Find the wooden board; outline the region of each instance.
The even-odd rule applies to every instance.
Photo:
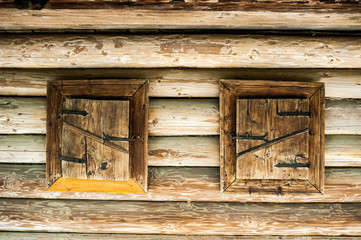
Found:
[[[298,69],[259,69],[259,72],[252,69],[172,69],[69,69],[6,69],[2,68],[0,71],[0,95],[23,96],[46,96],[46,87],[47,81],[56,80],[83,79],[88,79],[145,78],[149,79],[149,97],[219,97],[219,91],[218,83],[219,79],[240,79],[257,80],[261,79],[291,81],[310,81],[323,82],[325,85],[325,93],[326,97],[348,98],[361,98],[361,70],[355,69],[303,69],[301,73]]]
[[[124,200],[151,201],[199,201],[222,202],[332,202],[360,202],[361,198],[360,194],[361,188],[361,168],[326,168],[325,177],[325,190],[323,195],[317,194],[299,194],[285,193],[281,195],[274,193],[252,193],[244,192],[220,194],[219,168],[190,168],[168,167],[153,167],[149,168],[149,179],[148,190],[147,194],[95,193],[63,192],[50,192],[46,190],[45,181],[45,165],[33,165],[1,164],[0,180],[0,198],[7,198],[72,199]]]
[[[129,159],[129,142],[111,142],[116,145],[121,147],[124,151],[119,151],[118,149],[114,149],[71,129],[65,125],[63,126],[62,149],[62,156],[86,160],[85,164],[62,161],[62,176],[65,178],[90,179],[124,181],[128,181],[130,176]],[[75,99],[66,99],[64,105],[64,111],[84,111],[88,114],[86,116],[71,114],[63,114],[63,121],[98,136],[108,135],[112,137],[116,137],[129,138],[129,101],[111,100]]]
[[[150,137],[148,143],[149,150],[148,153],[148,166],[186,166],[219,167],[219,136],[195,137],[182,137]],[[0,163],[45,163],[46,156],[45,143],[45,135],[39,135],[34,136],[24,135],[2,135],[0,138]],[[336,167],[361,167],[361,136],[347,135],[330,135],[326,136],[325,147],[325,165]]]
[[[94,35],[83,34],[79,35],[17,35],[7,34],[1,36],[0,50],[2,53],[0,57],[0,67],[5,68],[133,68],[176,67],[209,68],[243,68],[247,67],[254,68],[361,68],[360,59],[361,41],[359,37],[324,37],[278,36],[246,35],[219,35],[215,34],[205,35],[105,35],[98,34]],[[138,51],[141,44],[143,51]]]
[[[203,135],[219,135],[219,115],[218,99],[150,99],[149,130],[149,136]],[[0,134],[45,134],[45,121],[46,117],[45,112],[45,98],[32,98],[2,97],[0,100],[6,104],[0,106],[0,110],[5,110],[0,113]],[[361,100],[357,99],[326,99],[325,120],[325,133],[330,135],[335,134],[347,134],[354,135],[361,134]]]
[[[139,202],[105,201],[91,201],[81,202],[77,200],[47,200],[25,199],[0,199],[0,210],[1,220],[0,231],[31,231],[44,232],[49,231],[62,232],[103,233],[184,234],[235,235],[239,234],[248,235],[289,235],[293,234],[302,235],[345,235],[351,236],[361,234],[360,223],[361,203],[336,203],[324,204],[320,203],[306,204],[283,204],[243,203],[169,202]]]
[[[155,235],[133,234],[90,234],[68,233],[43,233],[21,232],[0,232],[0,237],[10,240],[46,240],[55,238],[58,239],[73,239],[75,238],[81,240],[97,240],[102,239],[107,240],[111,240],[115,239],[124,240],[132,239],[137,240],[208,240],[266,240],[277,240],[281,239],[286,240],[360,240],[361,237],[356,237],[316,236],[250,236],[217,236],[201,235],[197,236],[193,235],[189,235],[185,236],[181,235],[161,235],[159,234]]]
[[[359,12],[360,8],[357,1],[340,2],[334,1],[325,2],[319,1],[293,2],[282,2],[278,1],[268,2],[259,1],[225,2],[218,1],[184,2],[164,1],[160,2],[152,1],[133,1],[126,4],[125,0],[121,3],[114,1],[77,1],[73,2],[59,1],[51,1],[38,14],[32,14],[28,11],[14,9],[11,3],[10,8],[2,8],[0,12],[0,30],[49,29],[149,29],[263,29],[267,30],[272,29],[277,30],[281,29],[298,30],[360,30]],[[96,19],[90,20],[94,15],[98,15]]]

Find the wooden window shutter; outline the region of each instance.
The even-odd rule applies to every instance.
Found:
[[[323,191],[324,153],[324,98],[323,83],[302,83],[263,81],[248,81],[222,80],[220,84],[221,150],[221,178],[222,192],[242,191],[251,192],[273,192],[279,194],[286,192],[319,193]]]
[[[57,81],[49,83],[48,92],[48,132],[47,146],[48,150],[47,163],[47,171],[49,190],[58,191],[120,192],[133,193],[145,193],[147,188],[147,153],[148,83],[142,80],[104,80],[82,81]]]

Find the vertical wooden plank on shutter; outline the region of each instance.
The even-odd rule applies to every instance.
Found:
[[[324,122],[325,102],[325,95],[324,86],[322,85],[319,89],[310,99],[310,109],[311,117],[309,133],[310,133],[310,144],[309,155],[311,160],[312,158],[309,180],[310,183],[321,192],[323,192],[324,184],[324,169],[325,147],[325,133],[324,135],[325,127]]]
[[[50,187],[57,179],[61,177],[61,162],[58,158],[61,138],[61,130],[62,124],[58,113],[62,111],[63,105],[64,97],[53,85],[49,84],[47,88],[47,134],[46,136],[47,140],[46,147],[47,151],[46,176],[46,182]]]
[[[237,100],[236,98],[222,82],[219,83],[220,91],[220,147],[220,160],[221,192],[225,191],[236,179],[236,142],[234,139],[230,139],[229,137],[236,134],[236,126],[235,122],[236,118],[236,108],[235,108]]]
[[[134,94],[130,102],[131,109],[130,116],[130,136],[136,138],[140,137],[140,141],[132,141],[130,144],[131,161],[130,164],[131,174],[131,178],[145,193],[147,190],[147,185],[148,173],[147,169],[148,163],[148,134],[149,102],[148,94],[149,90],[149,83],[145,82],[141,88]]]

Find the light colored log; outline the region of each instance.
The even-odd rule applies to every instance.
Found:
[[[350,69],[346,70],[340,69],[303,69],[301,74],[298,69],[259,69],[256,71],[253,69],[80,69],[0,69],[0,95],[23,96],[46,96],[46,85],[47,81],[56,80],[100,78],[108,79],[127,78],[145,78],[149,79],[150,88],[149,97],[219,97],[219,87],[218,83],[219,79],[246,79],[253,80],[262,79],[292,81],[319,81],[325,83],[325,93],[326,97],[344,98],[361,98],[361,70]]]
[[[219,134],[219,108],[217,99],[150,99],[149,129],[149,135],[154,136],[196,135],[215,135]],[[2,97],[0,100],[0,134],[44,134],[46,121],[46,98],[32,98]],[[327,100],[326,105],[325,117],[326,125],[326,134],[361,134],[361,100],[357,99]]]
[[[45,29],[138,29],[254,29],[267,29],[330,30],[360,30],[360,13],[356,10],[352,11],[352,8],[359,9],[357,5],[346,6],[342,9],[329,10],[325,9],[321,10],[312,8],[308,9],[297,4],[292,5],[285,9],[270,11],[270,5],[262,5],[263,9],[259,10],[239,4],[227,11],[227,5],[223,8],[220,4],[217,10],[217,5],[211,6],[203,6],[208,11],[193,9],[191,11],[185,9],[193,7],[189,4],[177,6],[182,10],[162,10],[161,6],[157,6],[157,9],[144,9],[144,7],[139,7],[120,9],[44,9],[35,14],[31,11],[18,10],[10,8],[3,8],[0,12],[0,30]],[[172,8],[166,5],[165,8]],[[94,20],[93,16],[97,16]]]
[[[148,143],[149,148],[148,157],[148,166],[160,166],[164,167],[171,166],[180,166],[184,167],[188,166],[199,167],[219,167],[219,136],[209,136],[205,137],[150,137]],[[45,140],[45,135],[36,135],[32,136],[24,135],[0,135],[0,163],[45,163],[46,159]],[[325,163],[327,167],[361,167],[361,136],[345,135],[330,135],[326,137],[326,154]]]
[[[47,191],[45,179],[45,165],[0,164],[0,180],[0,198],[9,198],[72,199],[123,200],[150,201],[199,201],[222,202],[361,202],[361,168],[326,168],[325,175],[325,189],[323,195],[319,194],[286,193],[282,195],[275,193],[251,193],[246,192],[228,193],[220,194],[219,168],[206,168],[152,167],[149,168],[148,190],[147,194],[93,193],[65,192],[55,192]]]
[[[182,202],[142,202],[108,201],[51,200],[29,199],[0,199],[0,211],[1,219],[0,230],[5,231],[65,232],[82,233],[125,233],[148,234],[174,234],[247,235],[340,235],[350,236],[361,234],[360,223],[361,203],[346,204],[344,203],[280,204],[244,203]]]
[[[24,98],[18,97],[16,98],[0,98],[0,134],[46,134],[46,98]]]
[[[1,35],[0,50],[0,67],[9,68],[109,68],[132,67],[136,68],[167,67],[222,68],[240,67],[265,68],[361,68],[360,58],[361,46],[361,39],[357,37],[330,37],[272,36],[247,35],[137,35],[53,35]]]
[[[326,134],[361,134],[361,100],[345,99],[341,100],[333,99],[335,100],[329,99],[331,100],[326,101],[325,116],[325,125],[326,123],[325,130]]]
[[[68,233],[45,233],[23,232],[0,232],[0,237],[9,240],[38,240],[61,239],[67,239],[90,240],[97,240],[101,239],[106,240],[114,240],[112,239],[127,240],[131,239],[134,240],[246,240],[291,240],[360,240],[361,237],[339,237],[331,236],[333,237],[323,236],[269,236],[225,236],[208,236],[202,235],[198,236],[192,235],[193,236],[177,235],[159,235],[129,234],[90,234]]]
[[[46,139],[44,135],[0,135],[0,162],[4,163],[45,163],[46,159],[46,152],[45,145]]]
[[[211,136],[207,137],[153,137],[149,138],[148,165],[151,166],[196,166],[194,167],[204,166],[219,167],[219,136]]]
[[[150,135],[166,136],[179,135],[214,135],[219,134],[219,110],[218,99],[151,99],[149,106],[149,131]]]
[[[326,146],[325,152],[326,166],[356,166],[361,167],[361,136],[353,136],[349,135],[345,136],[341,135],[330,135],[326,137],[325,148]]]

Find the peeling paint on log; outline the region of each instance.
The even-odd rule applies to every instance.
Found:
[[[276,68],[360,68],[361,64],[359,60],[361,56],[361,39],[357,37],[324,37],[276,36],[248,35],[85,35],[25,35],[1,35],[0,52],[0,67],[7,68],[100,68],[104,67],[111,68],[121,67],[134,68],[168,67],[225,68],[237,67]]]

